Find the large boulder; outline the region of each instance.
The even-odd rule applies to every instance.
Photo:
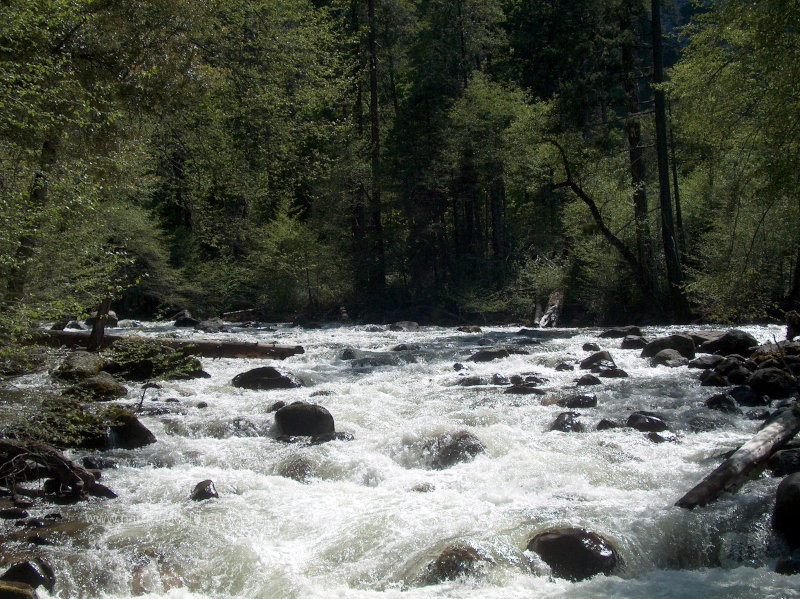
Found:
[[[576,380],[576,386],[588,386],[601,385],[602,381],[598,378],[592,374],[585,374]]]
[[[599,370],[616,368],[616,365],[610,353],[606,350],[602,350],[594,353],[580,362],[579,367],[584,370],[588,370],[597,368]]]
[[[194,327],[200,323],[200,321],[192,316],[188,310],[181,310],[170,319],[174,321],[174,327],[185,328],[190,328]]]
[[[281,374],[276,368],[268,366],[253,369],[237,375],[231,380],[234,387],[255,390],[265,390],[295,388],[300,386],[300,383],[288,376]]]
[[[109,427],[108,436],[108,448],[134,449],[148,445],[156,442],[156,438],[151,431],[142,424],[135,415],[122,409],[116,409],[113,415],[113,424]]]
[[[32,560],[16,563],[10,566],[0,578],[3,581],[21,583],[26,584],[33,588],[43,587],[52,593],[55,583],[55,573],[51,565],[47,562],[40,558]]]
[[[787,326],[786,341],[792,341],[795,337],[800,336],[800,313],[793,310],[786,313],[785,317],[786,319]]]
[[[335,426],[333,417],[327,409],[320,405],[301,402],[295,402],[281,408],[275,412],[275,421],[281,435],[293,437],[298,436],[315,436],[335,433]]]
[[[203,332],[210,333],[215,333],[226,332],[229,330],[220,318],[211,318],[198,323],[194,325],[194,328]]]
[[[677,351],[684,357],[690,360],[695,358],[696,349],[694,340],[689,335],[674,334],[665,337],[661,337],[654,340],[647,344],[643,349],[640,355],[643,358],[652,358],[661,351],[665,349],[672,349]]]
[[[437,470],[446,469],[458,463],[471,461],[476,456],[485,452],[485,447],[477,437],[468,431],[460,431],[453,433],[448,433],[432,439],[425,444],[424,451],[429,457],[430,468]]]
[[[528,544],[527,549],[536,553],[549,565],[554,576],[574,581],[582,580],[600,574],[610,575],[615,569],[619,561],[616,550],[606,539],[599,535],[581,528],[559,528],[537,534]]]
[[[725,360],[724,357],[712,354],[708,354],[699,356],[689,362],[687,367],[705,370],[712,369]]]
[[[742,412],[736,400],[730,395],[726,393],[720,393],[722,394],[717,394],[710,397],[704,402],[707,407],[712,410],[716,410],[724,413],[741,414]]]
[[[775,452],[769,459],[767,463],[767,468],[771,471],[773,476],[785,476],[800,472],[800,449],[785,449]]]
[[[800,548],[800,520],[797,516],[800,511],[800,473],[794,473],[784,478],[778,486],[772,519],[772,528],[785,539],[791,549]]]
[[[767,395],[773,399],[777,399],[789,397],[798,388],[794,378],[779,368],[764,368],[756,371],[751,376],[748,383],[755,393],[762,395]]]
[[[659,366],[661,365],[672,368],[684,366],[688,364],[689,360],[674,349],[663,349],[650,359],[651,366]]]
[[[721,336],[716,339],[706,341],[700,345],[699,350],[704,353],[714,354],[726,356],[733,354],[749,355],[753,348],[758,347],[758,341],[751,335],[741,330],[733,329],[726,332]]]
[[[629,335],[624,337],[621,345],[621,349],[642,349],[648,344],[648,340],[644,336]]]
[[[98,374],[101,370],[103,366],[103,358],[97,354],[84,351],[74,351],[66,356],[64,360],[53,374],[56,378],[66,381],[78,381]]]
[[[668,429],[667,425],[659,414],[643,411],[639,411],[631,414],[626,422],[626,426],[642,432],[660,432]]]
[[[598,403],[597,395],[571,395],[569,396],[560,398],[556,400],[555,404],[562,408],[573,409],[582,409],[596,407]]]
[[[115,377],[104,371],[100,371],[98,374],[81,381],[70,387],[64,391],[65,394],[93,401],[106,401],[127,396],[129,390],[120,383],[113,378]]]

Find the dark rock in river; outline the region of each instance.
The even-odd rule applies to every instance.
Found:
[[[74,351],[68,355],[59,367],[53,374],[56,378],[67,381],[78,381],[98,374],[101,370],[103,366],[103,359],[97,354],[91,353],[84,351]]]
[[[237,375],[233,378],[232,383],[234,387],[257,390],[264,390],[294,388],[301,385],[291,377],[281,374],[278,370],[270,366],[266,367],[260,367]]]
[[[644,337],[640,336],[629,335],[624,338],[621,344],[621,349],[642,349],[648,344],[648,340]]]
[[[351,441],[355,438],[353,434],[345,432],[326,433],[310,437],[309,442],[310,445],[317,445],[333,441]]]
[[[506,358],[510,356],[509,350],[504,348],[499,348],[495,349],[488,349],[480,350],[468,358],[468,361],[477,362],[486,362],[498,359]]]
[[[576,412],[564,412],[559,414],[555,421],[551,424],[549,431],[565,432],[584,432],[584,425],[577,418],[581,415]]]
[[[469,333],[481,333],[482,331],[481,327],[473,325],[469,326],[465,325],[466,326],[459,326],[456,330],[460,332]]]
[[[722,387],[729,386],[729,383],[726,378],[713,370],[703,370],[700,376],[701,386],[712,387]]]
[[[599,431],[614,429],[619,428],[623,428],[622,424],[612,420],[604,418],[600,420],[596,426],[596,430]]]
[[[642,432],[659,432],[667,430],[668,426],[660,416],[654,413],[642,411],[638,411],[631,414],[626,422],[626,426]]]
[[[520,384],[517,384],[505,389],[504,394],[527,395],[543,395],[547,392],[541,389],[536,387],[534,383],[524,383]]]
[[[571,409],[580,409],[596,407],[598,402],[596,395],[572,395],[558,399],[555,403],[560,407]]]
[[[800,472],[800,449],[785,449],[775,452],[769,459],[767,463],[767,468],[771,471],[773,476],[781,477]]]
[[[584,370],[592,369],[596,367],[603,369],[611,369],[617,367],[612,357],[608,351],[604,350],[603,351],[599,351],[593,354],[581,361],[579,367]]]
[[[329,411],[320,405],[301,402],[296,402],[279,409],[275,414],[275,420],[281,435],[296,436],[310,436],[321,435],[335,432],[334,420]]]
[[[785,539],[791,549],[798,549],[800,545],[800,520],[797,516],[800,511],[800,473],[794,473],[784,478],[778,486],[772,519],[772,528]]]
[[[800,549],[798,549],[786,556],[781,557],[776,564],[775,573],[783,575],[793,575],[800,574]]]
[[[582,347],[583,351],[587,351],[598,352],[602,349],[600,347],[597,343],[593,343],[589,342],[591,343],[584,343]]]
[[[413,321],[399,321],[390,325],[389,330],[394,331],[405,331],[410,332],[419,331],[420,327],[418,323]]]
[[[189,498],[193,501],[202,501],[214,498],[219,498],[219,496],[212,480],[208,479],[197,483],[192,492]]]
[[[459,379],[456,384],[462,386],[484,386],[490,384],[487,378],[476,375],[471,375]]]
[[[652,358],[662,350],[667,349],[673,349],[677,351],[684,357],[690,360],[695,358],[695,344],[693,339],[686,335],[674,334],[669,336],[657,338],[646,345],[643,349],[640,355],[643,358]]]
[[[710,409],[732,414],[740,414],[742,413],[737,402],[735,400],[730,394],[725,393],[721,393],[712,396],[703,402]]]
[[[668,431],[658,432],[653,432],[647,433],[647,439],[654,443],[677,442],[677,436],[673,433]]]
[[[449,433],[433,439],[426,443],[424,449],[429,456],[430,468],[438,470],[446,469],[458,463],[471,461],[476,456],[485,452],[485,447],[477,437],[468,431],[461,431],[454,433]]]
[[[607,540],[599,535],[581,528],[560,528],[537,534],[528,544],[527,549],[536,553],[549,565],[554,576],[574,581],[583,580],[599,574],[610,575],[615,569],[618,562],[617,552]]]
[[[614,368],[604,369],[599,369],[599,377],[604,378],[626,378],[629,376],[627,372],[619,368],[615,367]]]
[[[9,520],[15,520],[28,517],[29,513],[24,509],[17,507],[10,508],[0,509],[0,519]]]
[[[409,343],[403,343],[392,347],[390,351],[396,352],[409,351],[418,351],[422,348],[419,344]]]
[[[223,321],[219,318],[212,318],[207,320],[197,323],[194,328],[201,331],[209,333],[214,333],[227,332],[228,330],[226,326]]]
[[[663,349],[650,359],[650,366],[657,366],[661,365],[673,368],[688,365],[688,359],[680,354],[677,350],[671,349]]]
[[[41,586],[52,592],[55,585],[55,573],[51,565],[47,562],[40,558],[33,560],[15,563],[0,577],[1,581],[14,582],[26,584],[35,589]]]
[[[631,326],[612,328],[603,332],[598,336],[601,338],[623,338],[629,336],[633,336],[642,337],[642,330],[637,326],[631,325]]]
[[[687,363],[689,368],[703,369],[705,370],[714,368],[726,358],[716,355],[702,355]]]
[[[748,383],[755,393],[762,395],[766,395],[774,399],[789,397],[796,388],[796,384],[794,378],[786,374],[783,370],[776,368],[766,368],[758,370],[752,374]]]
[[[156,439],[152,432],[143,425],[133,414],[123,410],[118,410],[115,414],[116,425],[109,427],[108,444],[109,448],[134,449],[148,445],[156,442]]]
[[[115,379],[112,375],[104,371],[100,371],[99,373],[81,381],[65,390],[65,394],[77,397],[84,400],[101,401],[106,401],[127,396],[129,390]]]
[[[437,584],[449,580],[453,580],[462,576],[475,575],[480,567],[493,563],[491,559],[482,555],[472,547],[465,545],[456,545],[446,548],[428,567],[425,579],[425,584]]]
[[[566,362],[560,362],[555,368],[555,370],[560,372],[563,371],[574,371],[575,368],[574,365]]]
[[[715,354],[726,356],[733,354],[737,354],[748,355],[754,348],[758,346],[758,341],[751,335],[747,333],[736,329],[733,329],[726,332],[721,336],[716,339],[706,341],[700,345],[699,350],[704,353]]]
[[[188,310],[182,310],[176,314],[170,319],[174,321],[174,326],[180,328],[189,328],[194,327],[200,323],[200,321],[192,316]]]
[[[576,380],[576,386],[586,386],[601,385],[602,383],[599,378],[591,374],[585,374]]]

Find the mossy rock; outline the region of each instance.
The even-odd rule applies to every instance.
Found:
[[[116,342],[104,355],[105,359],[104,370],[126,380],[143,381],[154,379],[179,380],[207,377],[199,360],[154,339],[134,338],[128,338]]]
[[[128,394],[128,389],[114,379],[114,377],[107,372],[101,371],[96,375],[82,381],[70,387],[64,391],[64,394],[85,400],[92,401],[105,401],[114,399],[124,397]]]
[[[37,599],[38,595],[32,587],[27,584],[9,581],[4,581],[0,580],[0,599]]]

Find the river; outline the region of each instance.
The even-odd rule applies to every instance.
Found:
[[[146,394],[143,421],[159,441],[142,449],[105,452],[119,467],[104,471],[103,482],[120,497],[58,508],[67,522],[56,546],[43,548],[58,573],[58,597],[285,598],[591,598],[771,598],[800,597],[798,578],[772,572],[783,547],[769,529],[776,479],[764,476],[708,507],[687,511],[672,504],[720,462],[717,456],[750,438],[760,422],[707,410],[701,403],[716,391],[699,385],[697,369],[650,367],[637,350],[620,350],[620,340],[598,339],[596,329],[564,329],[521,338],[516,327],[486,327],[474,335],[438,326],[407,332],[332,325],[317,330],[265,325],[202,337],[300,344],[306,352],[285,360],[203,359],[209,379],[167,382]],[[533,534],[557,526],[581,526],[603,535],[615,545],[624,563],[615,575],[574,582],[550,577],[548,567],[525,547]],[[542,399],[574,392],[579,371],[557,371],[554,366],[588,357],[583,343],[598,342],[630,377],[602,380],[597,407],[578,410],[588,432],[566,433],[548,431],[561,408]],[[314,445],[277,442],[271,406],[278,401],[316,401],[333,413],[337,430],[353,434],[354,439]],[[463,429],[477,435],[487,451],[471,461],[438,471],[428,468],[424,441]],[[424,585],[428,566],[446,546],[467,543],[488,559],[475,575]],[[657,444],[633,429],[593,430],[602,417],[623,422],[633,410],[654,410],[663,413],[678,440]],[[255,392],[232,387],[231,380],[237,373],[270,364],[302,381],[300,388]],[[458,386],[462,377],[497,375],[538,375],[549,395],[509,395],[498,385]],[[485,363],[465,361],[478,348],[512,345],[528,352]],[[344,348],[375,352],[391,364],[371,366],[341,359]],[[201,502],[189,501],[191,489],[202,479],[212,479],[221,497]],[[139,334],[192,336],[200,333],[147,322]],[[784,336],[783,327],[744,327],[761,342]],[[302,482],[283,475],[298,458],[303,458],[311,477]],[[651,337],[681,329],[653,328],[644,330]],[[132,385],[127,404],[137,404],[141,391]],[[400,343],[412,346],[408,351],[391,352]]]

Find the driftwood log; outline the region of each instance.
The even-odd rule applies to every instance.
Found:
[[[726,491],[735,491],[751,477],[757,474],[764,468],[769,457],[800,432],[800,407],[795,405],[779,414],[773,421],[762,429],[749,441],[743,445],[717,468],[677,502],[677,506],[689,509],[707,504]]]
[[[194,340],[157,337],[158,342],[191,355],[213,358],[267,358],[282,359],[305,352],[302,346],[282,345],[271,343],[245,342],[229,340]],[[88,333],[76,331],[43,331],[38,338],[43,344],[72,347],[85,347],[88,340]],[[109,347],[117,341],[130,337],[119,335],[104,335],[102,341],[102,348]]]

